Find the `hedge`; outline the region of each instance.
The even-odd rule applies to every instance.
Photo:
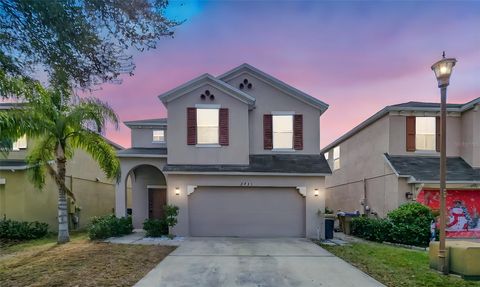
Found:
[[[98,239],[105,239],[110,237],[114,237],[118,236],[125,235],[132,233],[133,229],[132,221],[131,217],[126,217],[118,218],[114,215],[108,215],[104,216],[98,217],[93,217],[89,226],[88,229],[89,238],[93,240]]]
[[[385,219],[370,218],[364,217],[352,219],[352,234],[365,239],[378,242],[390,242],[423,247],[428,246],[430,239],[430,227],[434,216],[429,208],[419,203],[406,203],[395,210],[390,212]]]
[[[19,240],[28,240],[40,238],[44,237],[48,232],[48,224],[36,221],[34,222],[16,221],[8,219],[0,220],[0,239]]]

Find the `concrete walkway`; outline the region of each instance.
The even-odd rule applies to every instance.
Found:
[[[306,239],[257,239],[235,238],[188,238],[176,249],[134,286],[140,287],[145,286],[167,286],[171,287],[184,286],[207,286],[211,287],[222,286],[257,286],[268,287],[293,286],[369,287],[371,286],[384,286],[359,270]]]
[[[186,239],[183,237],[177,237],[170,239],[166,237],[162,237],[156,238],[146,237],[145,231],[141,230],[136,230],[132,233],[124,236],[118,237],[112,237],[103,241],[105,242],[117,244],[132,244],[155,245],[161,245],[178,246]]]

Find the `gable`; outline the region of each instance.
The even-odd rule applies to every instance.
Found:
[[[263,72],[252,66],[247,64],[243,64],[217,77],[223,82],[231,82],[232,87],[239,89],[243,89],[247,90],[250,83],[243,83],[241,77],[243,75],[249,75],[281,91],[287,95],[297,99],[298,100],[319,110],[323,113],[327,110],[329,106],[324,102],[301,91],[275,78],[268,74]],[[231,81],[233,80],[240,77],[240,82],[235,84]]]

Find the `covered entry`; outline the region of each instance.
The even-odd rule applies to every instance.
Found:
[[[270,187],[198,187],[188,198],[190,235],[195,236],[227,236],[250,237],[305,237],[305,197],[299,194],[296,188]]]

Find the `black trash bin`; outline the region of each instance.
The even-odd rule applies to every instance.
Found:
[[[333,239],[334,235],[334,224],[335,218],[333,217],[325,217],[325,239]]]

